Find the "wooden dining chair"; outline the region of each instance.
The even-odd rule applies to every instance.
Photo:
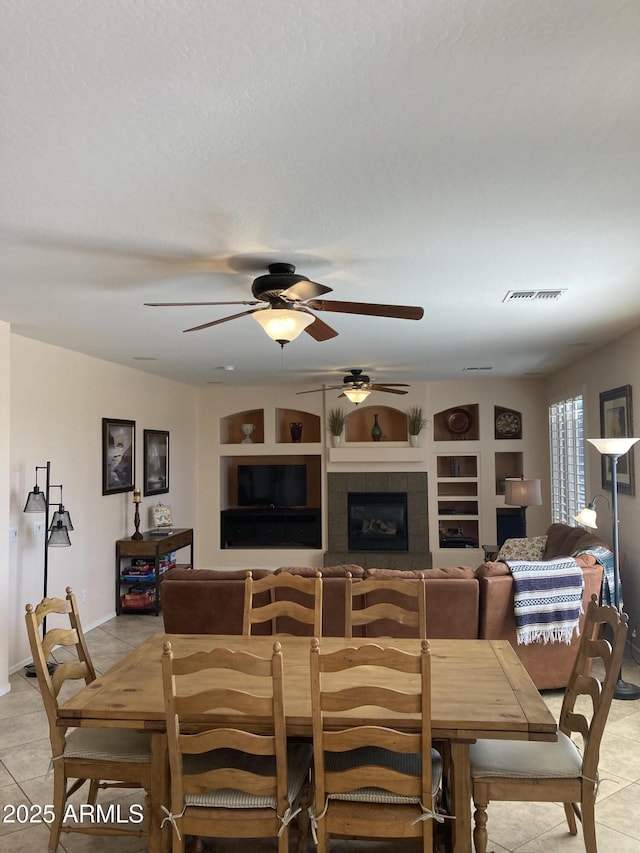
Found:
[[[392,579],[370,578],[353,582],[351,573],[347,573],[345,587],[345,637],[352,638],[354,627],[366,626],[366,637],[385,636],[402,636],[426,639],[426,586],[424,578],[408,580],[397,578]],[[360,603],[360,607],[354,606]]]
[[[598,606],[595,594],[588,606],[582,636],[561,709],[557,742],[479,740],[470,747],[472,786],[475,814],[474,842],[476,853],[485,853],[487,846],[487,807],[490,801],[563,802],[570,834],[577,835],[576,816],[581,820],[586,853],[596,853],[595,810],[600,744],[621,665],[627,633],[627,616],[611,606]],[[592,663],[599,659],[604,674],[599,676],[592,672]],[[601,631],[607,625],[612,638],[610,642],[601,636]],[[578,736],[582,743],[582,752],[574,742],[572,736]]]
[[[148,831],[140,826],[127,828],[102,822],[63,821],[68,798],[88,780],[89,786],[87,802],[95,805],[99,788],[144,788],[147,793],[146,803],[148,808],[151,773],[149,735],[119,728],[78,728],[70,730],[58,724],[58,700],[61,690],[74,680],[82,680],[87,685],[97,679],[84,636],[75,597],[71,588],[67,586],[65,599],[45,598],[35,608],[30,604],[26,605],[26,625],[34,666],[47,716],[52,753],[54,818],[50,825],[49,852],[53,853],[58,848],[61,832],[77,832],[96,835],[144,836]],[[65,627],[50,627],[42,638],[43,620],[55,613],[65,617]],[[64,659],[49,669],[49,659],[54,648],[65,649]],[[74,651],[74,660],[68,660],[66,652]]]
[[[186,834],[202,837],[249,838],[278,837],[278,853],[289,853],[289,822],[297,815],[299,794],[309,779],[312,751],[310,744],[287,744],[285,725],[282,650],[279,642],[274,643],[271,657],[266,658],[245,652],[235,652],[224,648],[175,657],[168,639],[163,645],[162,665],[171,783],[171,810],[168,817],[173,829],[173,853],[184,853]],[[207,729],[207,710],[228,709],[231,715],[228,726]],[[237,672],[237,687],[217,688],[215,684],[215,670]],[[213,675],[206,688],[199,690],[205,670]]]
[[[291,633],[297,622],[308,626],[309,634],[318,637],[322,635],[322,574],[318,570],[314,578],[304,577],[287,572],[272,573],[257,580],[253,579],[252,572],[248,571],[245,580],[243,622],[243,635],[251,635],[253,624],[271,622],[271,633],[286,635]],[[263,593],[269,594],[269,603],[261,606],[255,606],[255,598]]]
[[[311,640],[311,691],[313,730],[315,801],[310,812],[319,853],[328,853],[329,836],[369,838],[421,838],[423,852],[433,851],[433,818],[437,817],[434,803],[441,779],[442,762],[431,741],[430,651],[426,640],[422,641],[420,653],[414,655],[372,644],[322,654],[319,639]],[[407,732],[394,728],[394,714],[415,714],[420,720],[419,731]],[[358,708],[373,706],[379,710],[381,724],[360,726]]]

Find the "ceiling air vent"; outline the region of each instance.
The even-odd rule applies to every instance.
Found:
[[[557,289],[555,290],[538,290],[508,291],[502,302],[521,302],[544,301],[556,301],[567,289]]]

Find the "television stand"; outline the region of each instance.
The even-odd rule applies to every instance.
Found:
[[[221,549],[242,548],[305,548],[320,549],[322,545],[321,512],[320,508],[249,508],[229,509],[221,511]]]

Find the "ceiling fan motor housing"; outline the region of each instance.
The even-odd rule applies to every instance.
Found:
[[[309,281],[308,277],[300,275],[295,273],[295,266],[287,263],[273,263],[268,266],[269,273],[258,277],[253,281],[252,288],[252,293],[256,299],[263,301],[268,301],[278,296],[283,292],[299,282]]]

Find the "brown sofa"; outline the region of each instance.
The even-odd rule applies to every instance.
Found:
[[[539,689],[566,687],[578,640],[575,636],[571,644],[555,643],[517,646],[513,605],[513,581],[505,562],[484,563],[475,571],[468,567],[435,568],[418,572],[344,565],[323,568],[323,636],[343,636],[345,615],[344,606],[346,573],[350,572],[355,580],[365,577],[401,577],[409,579],[422,575],[426,580],[426,611],[428,636],[432,638],[489,639],[508,639]],[[168,633],[200,633],[239,634],[242,630],[245,570],[229,571],[174,569],[167,573],[161,587],[162,604],[165,628]],[[552,525],[547,532],[546,547],[541,559],[575,555],[583,548],[607,544],[585,530],[564,525]],[[593,593],[600,594],[602,570],[591,554],[575,557],[583,569],[585,584],[583,599],[584,608]],[[378,624],[366,628],[367,637],[393,633],[399,637],[401,629]],[[312,567],[285,567],[277,569],[313,577],[317,569]],[[264,576],[267,570],[252,570],[255,578]],[[269,625],[262,625],[261,632],[268,633]],[[292,626],[292,632],[305,629]]]
[[[502,562],[486,562],[476,570],[480,591],[480,614],[479,637],[485,639],[508,639],[536,685],[539,689],[565,688],[571,670],[580,638],[575,634],[571,643],[535,643],[528,645],[518,645],[516,638],[516,628],[514,614],[514,590],[513,579],[506,564]],[[602,580],[602,567],[597,564],[593,556],[582,551],[598,545],[609,548],[607,543],[582,528],[559,524],[552,524],[547,531],[542,560],[573,556],[582,568],[585,584],[583,595],[583,611],[592,594],[600,596]],[[580,631],[585,619],[584,612],[580,619]]]
[[[356,564],[321,568],[323,579],[323,636],[343,636],[345,620],[345,579],[348,571],[356,581],[365,576],[412,578],[422,573],[426,579],[427,591],[426,615],[430,638],[477,638],[479,619],[479,587],[472,568],[429,569],[421,573],[382,569],[364,569]],[[204,633],[237,634],[242,633],[242,619],[245,571],[227,571],[172,569],[166,575],[161,587],[162,604],[165,628],[168,633]],[[318,569],[310,567],[280,567],[277,572],[287,571],[312,577]],[[380,636],[384,627],[377,624],[368,631],[369,636]],[[264,576],[265,570],[252,570],[254,577]],[[268,631],[268,626],[262,626],[264,633]]]

